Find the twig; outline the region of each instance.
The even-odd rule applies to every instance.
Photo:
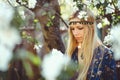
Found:
[[[9,2],[11,1],[7,0],[8,3],[13,7],[13,5]]]
[[[56,15],[60,18],[67,28],[69,27],[60,15],[56,12]]]
[[[16,1],[19,5],[23,6],[28,9],[30,9],[30,8],[23,4],[22,4],[17,0]]]

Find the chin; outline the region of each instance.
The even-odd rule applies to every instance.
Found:
[[[77,41],[78,43],[82,43],[82,41]]]

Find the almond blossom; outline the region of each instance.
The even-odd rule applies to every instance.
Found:
[[[113,52],[114,52],[114,56],[115,60],[120,60],[120,39],[119,41],[120,33],[120,23],[118,24],[111,28],[111,29],[108,35],[104,38],[104,42],[106,45],[110,45]]]
[[[69,57],[68,57],[56,49],[53,49],[52,52],[44,57],[42,65],[42,72],[43,78],[44,76],[46,80],[56,80],[57,76],[61,73],[61,71],[64,67],[70,60]]]
[[[7,3],[5,1],[1,1],[0,4],[0,71],[7,71],[8,67],[9,67],[9,63],[12,58],[13,55],[12,52],[16,44],[18,44],[22,41],[21,40],[19,33],[15,28],[11,27],[10,22],[11,24],[11,19],[12,21],[14,13],[14,9]]]

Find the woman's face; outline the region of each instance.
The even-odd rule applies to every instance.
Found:
[[[74,37],[78,43],[82,43],[84,38],[84,34],[86,33],[86,28],[87,28],[85,24],[75,23],[76,24],[72,24],[71,23],[70,28]],[[70,22],[75,21],[81,21],[77,18],[74,18],[70,20]]]

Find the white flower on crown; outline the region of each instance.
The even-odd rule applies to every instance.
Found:
[[[78,18],[83,19],[86,21],[87,21],[88,15],[87,17],[87,12],[83,11],[80,11],[78,17]]]

